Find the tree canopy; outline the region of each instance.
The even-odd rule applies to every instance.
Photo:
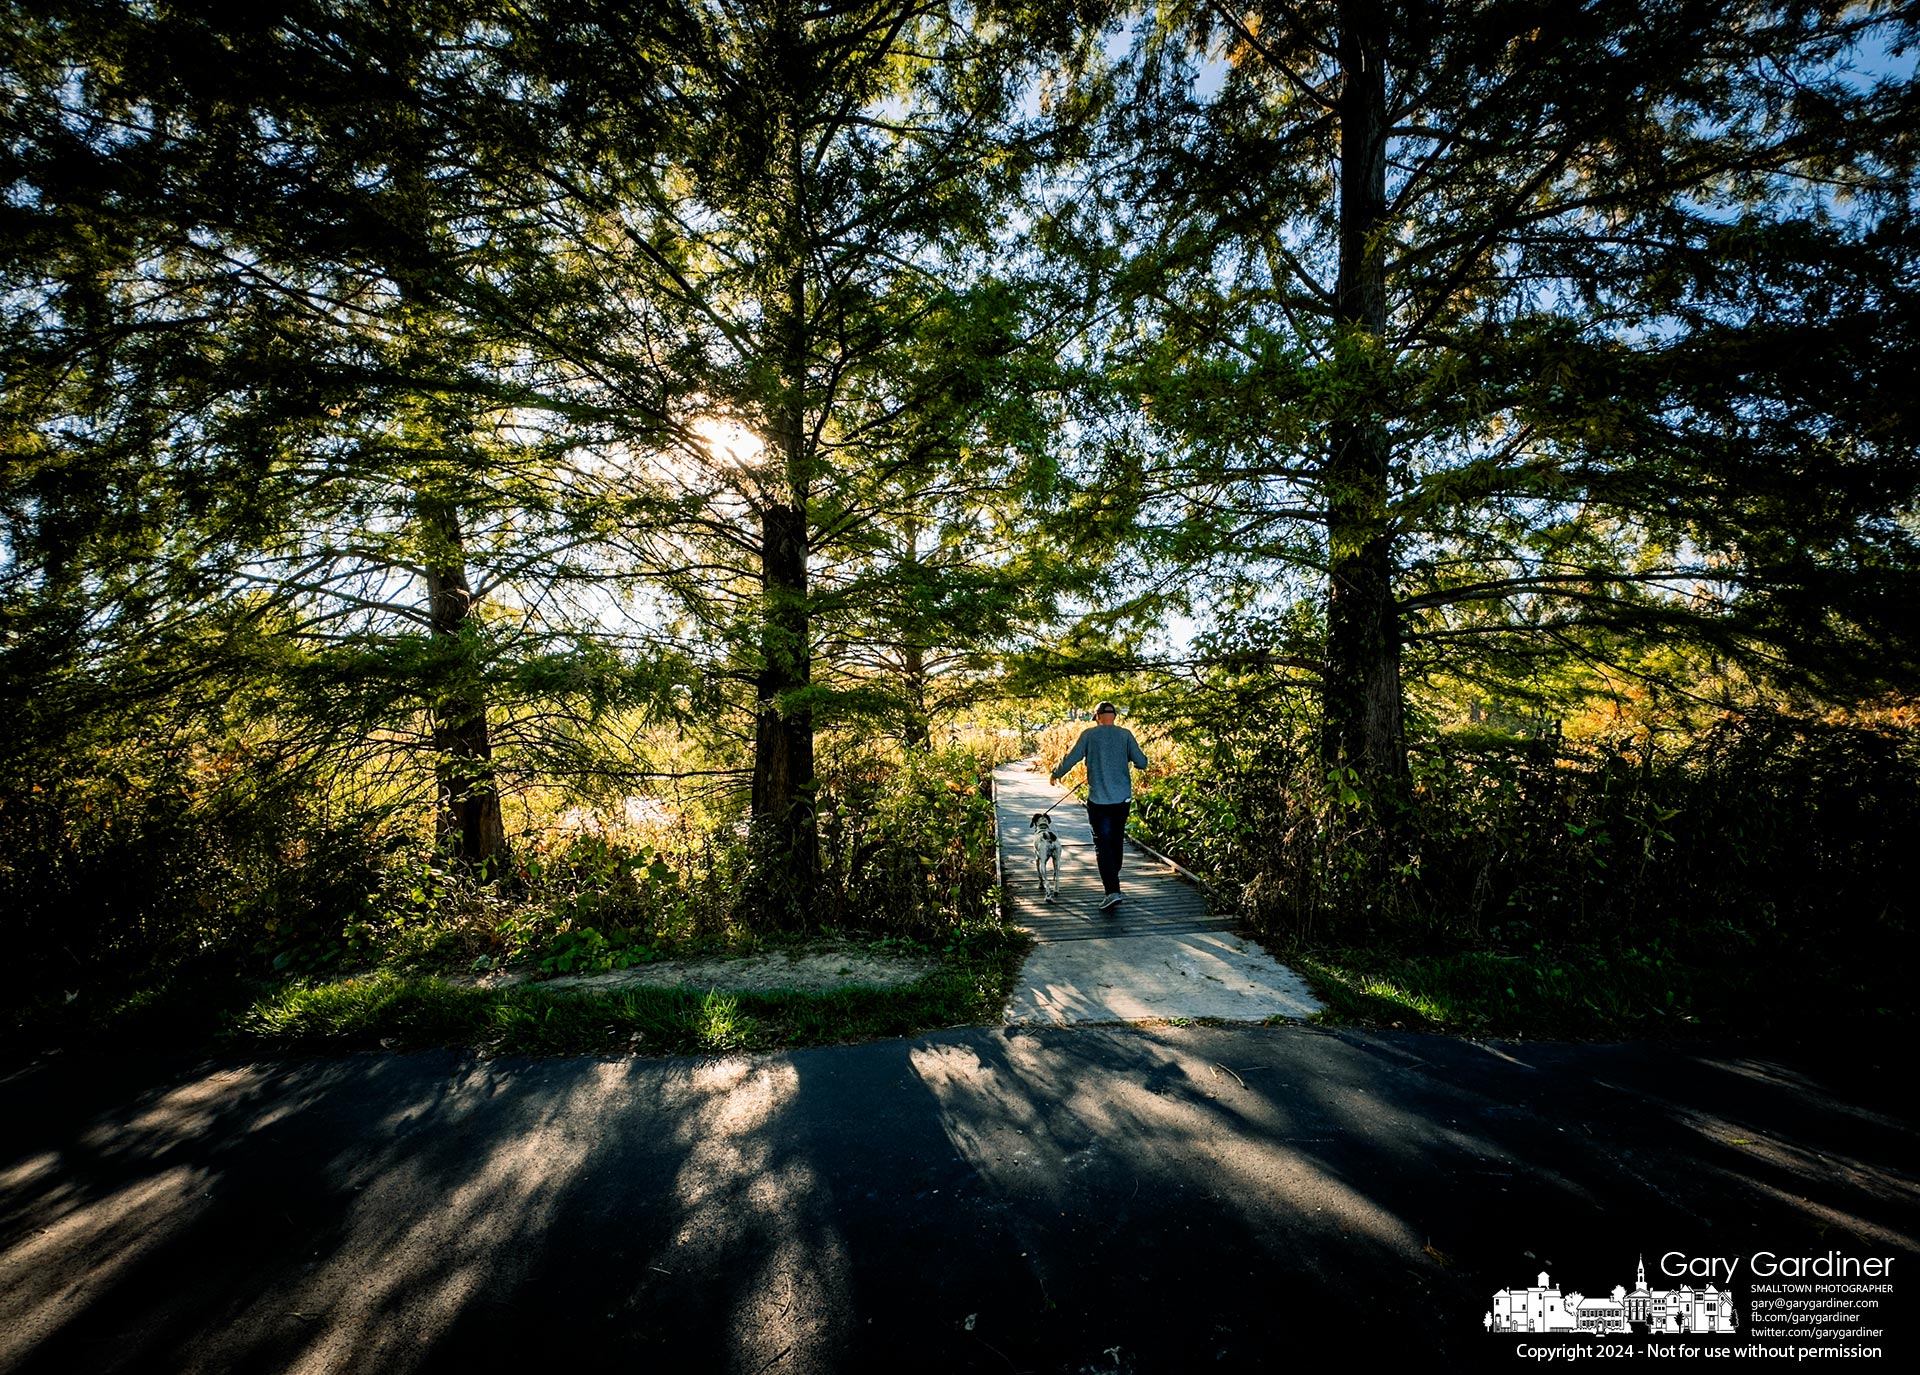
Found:
[[[1861,71],[1861,55],[1901,41],[1904,21],[1888,11],[1822,6],[1415,4],[1355,3],[1178,6],[1138,30],[1129,72],[1134,98],[1114,114],[1115,157],[1127,180],[1106,214],[1135,252],[1112,345],[1125,396],[1141,398],[1143,441],[1116,452],[1113,485],[1131,494],[1150,569],[1179,570],[1216,658],[1269,665],[1275,684],[1309,683],[1323,704],[1326,760],[1391,790],[1406,776],[1405,684],[1448,673],[1513,693],[1549,663],[1632,659],[1624,645],[1682,637],[1770,676],[1817,676],[1846,693],[1911,681],[1914,648],[1897,608],[1912,593],[1915,477],[1912,418],[1892,381],[1912,366],[1911,81]]]
[[[683,771],[735,782],[754,832],[756,897],[770,924],[805,924],[820,871],[815,738],[824,729],[863,729],[923,750],[952,716],[997,690],[1009,654],[1045,676],[1175,670],[1254,700],[1308,693],[1323,765],[1366,793],[1408,802],[1408,750],[1437,691],[1525,703],[1627,674],[1697,679],[1701,662],[1846,701],[1913,684],[1916,506],[1912,16],[1874,4],[1328,0],[1240,5],[739,0],[503,5],[487,1],[132,6],[9,3],[0,201],[0,634],[16,787],[115,738],[249,736],[263,774],[371,777],[385,805],[431,800],[442,849],[491,873],[510,855],[504,794]],[[653,725],[698,744],[697,758],[645,759],[634,740]]]

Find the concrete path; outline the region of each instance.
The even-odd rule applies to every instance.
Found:
[[[1322,1008],[1301,979],[1254,944],[1233,934],[1231,919],[1211,913],[1204,894],[1165,863],[1129,843],[1122,871],[1123,902],[1113,914],[1098,911],[1102,890],[1084,806],[1020,760],[1002,766],[993,775],[1008,912],[1039,941],[1006,1008],[1006,1021],[1017,1024],[1139,1021],[1205,1018],[1238,1021],[1304,1017]],[[1059,899],[1046,902],[1035,874],[1030,839],[1030,816],[1057,803],[1050,817],[1062,845]]]

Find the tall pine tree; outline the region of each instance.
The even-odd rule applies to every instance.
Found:
[[[1893,14],[1793,2],[1728,9],[1691,0],[1572,4],[1328,0],[1323,3],[1190,4],[1145,27],[1135,55],[1140,95],[1125,142],[1137,173],[1123,227],[1138,249],[1131,330],[1119,339],[1157,441],[1126,479],[1165,559],[1198,568],[1238,560],[1218,605],[1237,608],[1269,662],[1316,668],[1327,762],[1381,795],[1402,795],[1407,777],[1407,676],[1581,650],[1585,632],[1630,627],[1709,640],[1727,653],[1873,680],[1905,654],[1891,610],[1915,571],[1910,512],[1920,474],[1900,384],[1912,356],[1911,83],[1866,74],[1857,64],[1900,36]]]

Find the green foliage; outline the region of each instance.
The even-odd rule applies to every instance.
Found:
[[[518,966],[549,974],[619,970],[723,939],[734,932],[745,850],[729,833],[698,833],[683,829],[668,846],[587,833],[523,837],[499,881],[408,843],[378,857],[378,872],[344,921],[294,932],[274,949],[273,968],[303,974],[364,967],[485,972]]]
[[[222,752],[118,749],[94,758],[11,769],[0,781],[0,915],[13,992],[50,984],[69,989],[125,985],[216,950],[243,962],[257,945],[328,924],[337,932],[341,912],[357,912],[377,858],[380,816],[340,810],[298,773],[276,779],[271,763],[240,744]]]
[[[1702,660],[1834,699],[1912,682],[1916,530],[1911,79],[1851,76],[1844,63],[1912,27],[1890,7],[1586,5],[1546,22],[1536,0],[1399,8],[1170,6],[1126,20],[1111,5],[734,7],[703,2],[277,6],[236,27],[208,6],[9,5],[0,161],[0,922],[20,984],[125,991],[217,954],[235,969],[316,977],[359,968],[613,971],[681,950],[833,927],[940,946],[996,929],[984,753],[939,748],[944,723],[993,691],[997,657],[1022,648],[1025,683],[1094,685],[1163,653],[1172,616],[1199,622],[1176,670],[1197,680],[1188,759],[1143,796],[1136,823],[1290,938],[1487,949],[1547,972],[1650,951],[1898,967],[1912,912],[1897,837],[1914,819],[1910,736],[1747,720],[1652,749],[1446,735],[1416,715],[1463,688],[1546,722],[1608,675],[1685,680]],[[676,837],[507,830],[502,804],[541,791],[615,801],[670,777],[715,789]],[[703,1037],[746,1044],[768,1033],[765,1011],[715,1000]],[[1393,169],[1374,220],[1344,177],[1350,153]],[[1358,96],[1384,70],[1408,105],[1389,121]],[[756,824],[736,832],[749,772]],[[1052,634],[1069,598],[1088,615]]]
[[[878,752],[860,751],[831,761],[823,773],[821,828],[823,863],[818,913],[824,925],[925,939],[961,929],[998,923],[992,804],[981,783],[986,774],[970,752],[908,753],[894,762]]]
[[[401,969],[478,970],[528,967],[546,974],[594,973],[627,968],[679,953],[754,944],[762,934],[760,915],[745,904],[754,843],[728,826],[701,830],[684,825],[646,835],[585,831],[521,837],[502,884],[406,846],[381,856],[378,876],[344,922],[327,929],[301,929],[275,953],[275,968],[306,973],[378,965]],[[991,809],[972,752],[951,751],[936,755],[857,749],[833,758],[823,791],[821,883],[809,912],[808,930],[862,931],[894,938],[940,942],[954,933],[997,924]]]
[[[1230,679],[1253,662],[1319,694],[1325,759],[1358,768],[1370,792],[1407,789],[1403,687],[1446,672],[1509,688],[1567,660],[1603,659],[1625,635],[1702,645],[1778,682],[1815,683],[1841,699],[1910,688],[1920,655],[1914,636],[1920,456],[1906,382],[1916,358],[1912,142],[1894,127],[1913,108],[1911,75],[1866,76],[1867,55],[1911,37],[1894,9],[1761,4],[1737,11],[1652,1],[1553,8],[1521,0],[1452,7],[1275,4],[1157,6],[1133,29],[1129,101],[1115,104],[1111,189],[1081,204],[1129,259],[1111,286],[1119,323],[1101,338],[1107,449],[1090,448],[1076,474],[1086,490],[1059,533],[1131,527],[1090,625],[1158,627],[1172,606],[1208,629],[1251,627],[1246,643],[1200,640],[1178,666]]]
[[[486,972],[513,967],[541,974],[603,973],[693,951],[751,947],[762,938],[741,902],[750,849],[731,827],[674,826],[645,833],[575,831],[521,836],[501,876],[451,864],[423,843],[417,809],[409,832],[394,815],[344,813],[299,769],[265,789],[262,761],[237,744],[221,755],[120,750],[98,775],[20,768],[0,794],[0,869],[12,1001],[25,1007],[54,987],[82,998],[84,1016],[104,1016],[129,989],[152,988],[194,961],[213,956],[228,970],[264,977],[334,977],[351,970]],[[825,885],[809,929],[848,929],[939,948],[998,927],[989,804],[970,753],[896,756],[862,751],[834,774]]]
[[[1439,1026],[1470,1026],[1480,1014],[1423,1012],[1422,997],[1496,1012],[1488,1026],[1582,1026],[1590,1033],[1688,1017],[1725,1029],[1766,1021],[1764,988],[1796,980],[1795,1007],[1870,1022],[1903,1005],[1902,985],[1920,965],[1914,926],[1915,861],[1910,840],[1920,822],[1920,735],[1910,723],[1832,724],[1773,716],[1730,720],[1663,750],[1646,739],[1581,745],[1484,733],[1444,735],[1416,755],[1412,809],[1386,828],[1354,777],[1324,775],[1305,740],[1211,769],[1201,759],[1157,782],[1134,811],[1142,835],[1184,862],[1227,883],[1256,927],[1333,965],[1332,951],[1371,950],[1359,964],[1405,961],[1393,999]]]

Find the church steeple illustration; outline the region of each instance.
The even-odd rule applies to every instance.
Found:
[[[1634,1291],[1615,1285],[1609,1297],[1589,1296],[1554,1286],[1546,1272],[1539,1273],[1533,1287],[1496,1291],[1491,1309],[1484,1315],[1483,1324],[1490,1332],[1558,1332],[1676,1334],[1733,1333],[1740,1324],[1732,1293],[1709,1286],[1702,1291],[1685,1284],[1674,1290],[1649,1291],[1643,1253],[1638,1257]]]

